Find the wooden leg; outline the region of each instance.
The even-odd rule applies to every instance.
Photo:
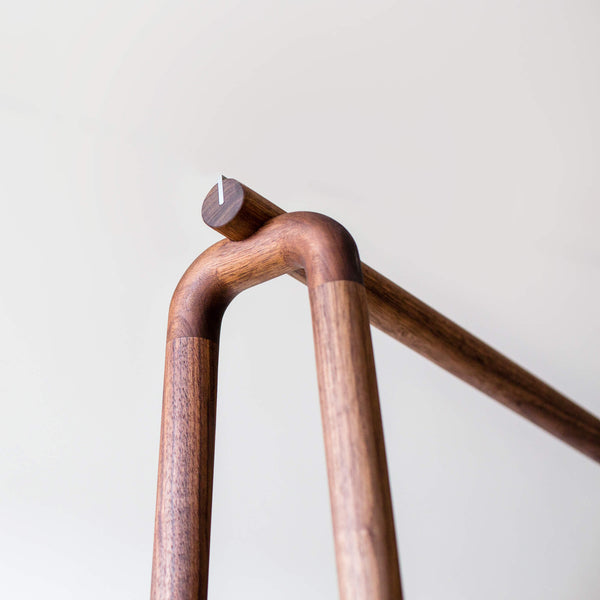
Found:
[[[310,295],[321,407],[333,523],[340,596],[342,600],[398,600],[402,597],[390,490],[365,291],[362,284],[352,281],[330,281],[310,290]]]
[[[169,339],[167,344],[161,432],[151,594],[151,600],[176,600],[206,598],[208,577],[214,448],[218,343],[211,340],[195,337]]]

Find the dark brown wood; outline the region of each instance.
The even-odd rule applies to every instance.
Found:
[[[371,324],[418,352],[441,367],[490,396],[594,460],[600,462],[600,420],[540,380],[364,263],[362,268]],[[224,205],[219,205],[216,185],[211,190],[204,201],[203,218],[207,224],[232,240],[239,240],[250,236],[271,219],[285,212],[237,180],[227,179]],[[304,273],[299,269],[289,273],[301,281],[305,281]],[[229,198],[233,199],[233,207],[228,206]]]
[[[151,600],[165,600],[206,598],[207,592],[214,455],[218,347],[216,341],[194,337],[182,337],[168,340],[166,352],[156,513]]]
[[[193,600],[206,597],[208,568],[216,395],[216,357],[221,319],[229,302],[241,291],[279,275],[303,269],[310,293],[328,469],[340,594],[343,600],[397,600],[401,599],[400,577],[385,453],[361,265],[353,239],[343,227],[327,217],[313,213],[289,213],[273,218],[251,238],[236,242],[223,240],[205,251],[186,271],[173,294],[169,315],[152,586],[152,600]]]

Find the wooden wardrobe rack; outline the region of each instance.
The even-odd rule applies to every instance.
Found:
[[[307,284],[310,298],[340,597],[344,600],[400,600],[402,596],[391,499],[369,323],[600,463],[600,420],[361,261],[351,234],[329,217],[309,212],[287,213],[238,181],[227,178],[211,189],[202,206],[204,222],[227,238],[209,248],[192,263],[177,286],[169,309],[151,595],[153,600],[200,600],[207,596],[215,428],[218,346],[221,321],[230,300],[245,289],[286,273]]]

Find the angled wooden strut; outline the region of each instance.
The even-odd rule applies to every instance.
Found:
[[[594,460],[600,463],[600,420],[545,383],[439,313],[364,263],[362,268],[371,324],[411,348],[438,365],[506,406]],[[233,178],[223,181],[224,201],[219,203],[217,186],[213,187],[204,201],[202,212],[205,223],[232,240],[243,240],[271,219],[286,212]],[[306,282],[305,273],[299,270],[289,274],[301,281]]]
[[[153,600],[193,600],[207,598],[215,422],[218,341],[221,320],[228,303],[241,291],[279,275],[301,269],[306,275],[310,298],[333,525],[340,596],[343,600],[398,600],[402,597],[392,508],[366,300],[360,262],[354,241],[345,229],[327,217],[311,213],[291,213],[276,217],[245,241],[235,242],[224,240],[209,248],[189,267],[175,290],[169,313],[151,593]]]

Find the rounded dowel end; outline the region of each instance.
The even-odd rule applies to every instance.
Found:
[[[222,183],[223,195],[220,203],[218,183],[211,189],[203,202],[202,211],[202,216],[205,223],[231,240],[240,241],[250,236],[269,220],[285,212],[251,189],[234,179],[224,178]]]

